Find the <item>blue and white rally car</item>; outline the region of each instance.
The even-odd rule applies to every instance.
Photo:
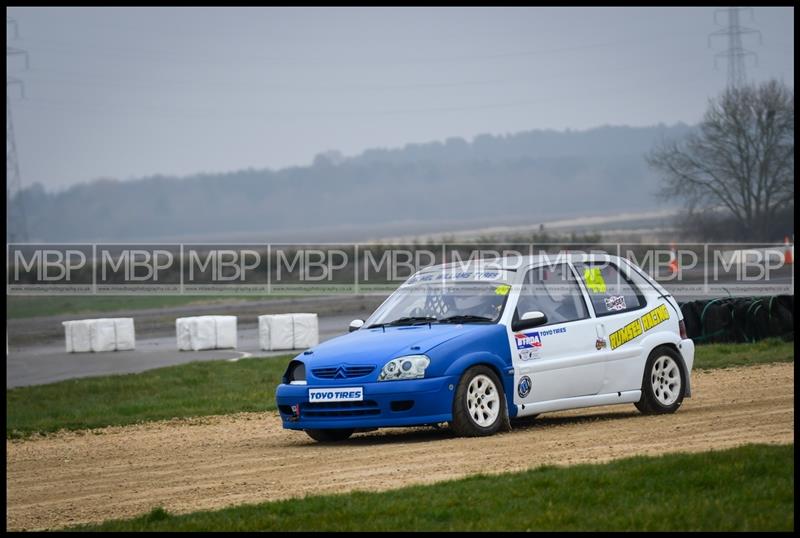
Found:
[[[482,437],[510,427],[510,419],[551,411],[632,402],[643,413],[674,413],[690,393],[695,343],[687,338],[680,308],[672,296],[639,268],[623,258],[608,255],[569,254],[554,262],[546,257],[502,258],[492,264],[440,265],[420,270],[399,287],[365,322],[353,320],[350,333],[334,338],[298,355],[289,364],[275,395],[284,428],[302,430],[319,442],[347,439],[354,432],[386,427],[439,424],[446,421],[458,435]]]

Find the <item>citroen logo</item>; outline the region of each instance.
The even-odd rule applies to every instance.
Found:
[[[341,367],[338,367],[334,376],[334,379],[343,379],[347,377],[345,369],[343,366],[339,366]]]

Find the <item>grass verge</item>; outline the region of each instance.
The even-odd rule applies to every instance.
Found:
[[[694,369],[709,369],[781,362],[794,362],[794,341],[784,341],[780,339],[767,339],[753,343],[707,344],[696,346],[695,355]]]
[[[628,458],[605,464],[589,464],[566,467],[542,467],[529,471],[492,476],[478,475],[469,478],[378,493],[359,492],[232,507],[220,510],[171,515],[160,507],[139,518],[78,527],[69,530],[132,531],[390,531],[407,530],[426,531],[545,530],[566,531],[603,530],[715,531],[794,530],[794,445],[749,445],[723,451]]]
[[[76,430],[182,417],[200,416],[275,409],[275,389],[292,355],[254,359],[243,359],[236,362],[220,361],[197,362],[161,368],[139,373],[68,380],[50,384],[7,389],[7,438],[19,438],[35,433],[47,433],[61,429]]]
[[[91,295],[93,296],[7,296],[7,319],[19,319],[53,315],[98,313],[172,307],[180,306],[219,303],[229,304],[236,301],[261,300],[271,298],[267,295],[230,297],[185,295],[135,296]]]
[[[76,430],[180,417],[200,416],[249,411],[275,410],[274,391],[291,355],[262,359],[244,359],[237,362],[217,361],[199,362],[156,369],[141,373],[69,380],[51,384],[7,389],[7,438],[20,438],[36,433],[47,433],[61,429]],[[710,344],[696,347],[695,370],[754,364],[794,361],[794,343],[771,340],[750,344]]]

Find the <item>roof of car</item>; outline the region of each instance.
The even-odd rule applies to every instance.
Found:
[[[618,256],[600,252],[592,253],[563,251],[558,253],[551,253],[540,255],[518,256],[510,256],[485,260],[465,260],[431,266],[424,268],[420,272],[443,269],[456,268],[463,270],[471,270],[479,266],[481,270],[502,270],[513,271],[543,262],[550,264],[566,261],[575,262],[598,261],[608,261],[612,259],[618,259]]]

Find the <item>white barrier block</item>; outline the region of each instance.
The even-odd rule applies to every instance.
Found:
[[[62,322],[65,330],[65,343],[67,352],[104,352],[120,350],[131,350],[135,348],[134,318],[100,318],[102,319],[74,320]]]
[[[78,320],[70,322],[70,327],[72,346],[72,352],[89,352],[92,350],[91,343],[91,330],[92,320]]]
[[[191,350],[191,324],[190,322],[192,318],[176,318],[176,328],[177,346],[179,351],[187,351]]]
[[[270,350],[288,350],[293,349],[294,341],[293,314],[278,314],[269,317],[269,346]]]
[[[216,324],[216,348],[220,349],[237,348],[237,316],[214,316]]]
[[[115,324],[113,319],[104,318],[102,319],[88,320],[90,329],[90,333],[91,351],[96,352],[103,352],[114,351],[116,348]]]
[[[67,352],[70,353],[74,352],[72,341],[72,326],[74,323],[74,321],[66,321],[61,323],[64,327],[65,335],[65,343]]]
[[[199,316],[192,319],[190,323],[191,349],[195,351],[213,349],[216,347],[217,338],[216,334],[217,330],[217,326],[215,316]]]
[[[114,318],[113,320],[115,325],[116,337],[116,350],[135,350],[135,331],[133,318]]]
[[[72,338],[72,325],[75,321],[65,321],[61,323],[64,327],[65,335],[66,353],[73,353]]]
[[[178,349],[182,351],[191,350],[195,351],[213,349],[237,348],[237,316],[199,316],[176,319],[176,333]]]
[[[293,316],[293,349],[304,349],[312,347],[319,343],[318,318],[317,313],[295,313]]]
[[[273,317],[269,315],[262,315],[258,317],[258,325],[259,345],[259,349],[264,350],[270,350],[270,325],[269,318]]]

